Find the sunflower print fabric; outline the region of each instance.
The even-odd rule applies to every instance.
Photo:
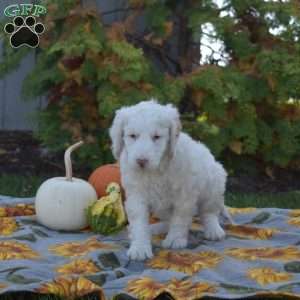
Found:
[[[152,300],[164,294],[168,295],[167,299],[186,300],[195,300],[207,296],[226,299],[247,298],[253,296],[260,298],[300,299],[300,210],[290,210],[271,208],[258,209],[253,207],[245,208],[228,208],[236,224],[224,224],[227,235],[224,241],[216,242],[205,240],[201,220],[195,218],[190,230],[187,249],[178,250],[162,249],[161,244],[165,234],[155,235],[152,238],[154,257],[143,262],[130,261],[126,255],[129,245],[128,233],[126,229],[116,235],[104,236],[95,234],[87,228],[77,232],[62,232],[50,230],[38,224],[35,218],[34,199],[22,199],[0,196],[0,294],[29,291],[39,294],[53,294],[70,300],[93,294],[93,299],[133,300],[137,299]],[[152,216],[150,222],[152,227],[160,220]]]

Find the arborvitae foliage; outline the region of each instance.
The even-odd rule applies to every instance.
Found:
[[[185,130],[206,143],[218,155],[230,152],[237,156],[250,156],[261,162],[283,166],[300,166],[300,5],[298,0],[275,1],[259,0],[226,0],[219,6],[213,0],[186,1],[130,0],[125,6],[109,12],[97,11],[90,7],[83,7],[80,1],[70,0],[64,1],[54,0],[46,2],[49,11],[43,21],[47,31],[42,35],[35,68],[24,81],[24,94],[31,98],[46,94],[48,101],[47,107],[39,115],[39,138],[52,149],[60,150],[77,140],[83,139],[88,143],[81,152],[83,162],[94,166],[112,159],[110,152],[107,132],[116,109],[122,106],[133,104],[151,97],[158,98],[162,103],[173,102],[181,111]],[[4,56],[0,66],[0,76],[15,68],[28,51],[23,48],[12,50],[4,37]],[[104,15],[122,11],[124,18],[120,21],[109,24],[103,22]],[[219,51],[214,47],[217,41]]]

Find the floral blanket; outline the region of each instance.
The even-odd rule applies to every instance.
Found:
[[[252,296],[280,296],[284,299],[291,298],[300,299],[300,210],[288,210],[272,208],[261,209],[251,208],[229,208],[236,225],[226,225],[227,237],[223,242],[213,242],[205,240],[199,220],[194,220],[190,233],[188,248],[180,251],[162,249],[160,245],[163,235],[153,235],[155,257],[145,262],[137,262],[128,260],[126,253],[129,244],[126,230],[117,235],[106,237],[94,234],[88,230],[68,233],[49,230],[35,222],[33,199],[19,199],[0,196],[0,294],[21,291],[28,291],[45,294],[55,294],[69,298],[93,294],[99,299],[153,299],[165,292],[174,299],[198,299],[206,295],[218,298],[234,299]]]

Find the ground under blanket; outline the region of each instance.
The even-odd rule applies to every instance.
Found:
[[[87,231],[67,233],[49,230],[36,222],[34,216],[33,199],[19,199],[0,196],[0,294],[18,291],[31,291],[44,294],[55,294],[72,298],[92,293],[100,299],[152,299],[166,292],[175,299],[198,299],[205,295],[221,298],[232,299],[257,295],[264,296],[269,295],[295,298],[300,299],[300,210],[288,210],[272,208],[259,209],[253,208],[231,208],[230,210],[236,225],[226,225],[227,237],[223,242],[213,242],[205,240],[199,220],[194,220],[190,233],[188,248],[184,250],[164,250],[160,246],[163,235],[153,236],[154,257],[146,262],[137,262],[128,260],[126,253],[129,244],[126,230],[117,235],[105,237]]]

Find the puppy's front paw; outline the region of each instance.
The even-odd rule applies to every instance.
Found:
[[[209,226],[204,229],[204,235],[206,239],[215,241],[224,239],[225,237],[225,233],[221,226],[219,224],[215,224],[210,226]]]
[[[137,260],[141,261],[147,259],[147,258],[151,258],[153,257],[152,248],[150,244],[148,245],[138,244],[133,242],[127,252],[128,257],[133,260]]]
[[[187,238],[183,237],[177,237],[167,236],[162,242],[162,247],[165,248],[179,249],[187,247]]]

